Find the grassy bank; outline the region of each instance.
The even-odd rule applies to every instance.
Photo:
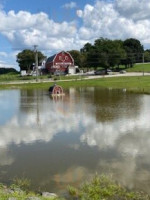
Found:
[[[11,82],[15,81],[13,82],[18,81],[27,81],[36,80],[36,76],[20,76],[20,74],[18,73],[8,73],[6,74],[0,75],[0,82]],[[62,76],[50,75],[42,75],[37,77],[39,78],[37,79],[41,80],[46,79],[61,80],[77,79],[81,78],[81,76],[79,75],[66,76],[60,75]],[[82,76],[82,79],[84,79],[84,76]]]
[[[150,94],[150,76],[141,76],[137,77],[119,77],[103,78],[87,80],[61,81],[55,81],[56,83],[60,85],[65,89],[65,88],[74,87],[97,87],[121,89],[126,89],[133,92],[145,93]],[[28,89],[47,89],[54,83],[52,82],[44,83],[42,82],[38,82],[40,83],[35,83],[17,84],[2,84],[0,85],[0,89],[9,89],[13,88]]]
[[[150,63],[142,63],[144,64],[140,63],[142,64],[135,64],[132,68],[124,69],[128,72],[150,72]]]
[[[76,188],[69,186],[67,191],[65,197],[49,197],[43,196],[39,194],[35,194],[34,192],[28,192],[17,187],[11,186],[8,188],[5,186],[1,184],[0,187],[0,199],[3,200],[54,200],[149,200],[150,196],[141,192],[132,192],[127,190],[116,183],[110,178],[103,176],[100,177],[96,175],[92,180],[81,185],[80,187]]]

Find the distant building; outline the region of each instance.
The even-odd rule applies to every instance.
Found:
[[[63,51],[59,53],[52,56],[48,58],[45,64],[45,67],[47,71],[53,74],[66,74],[70,73],[71,74],[75,74],[76,70],[74,64],[74,60],[70,54],[71,53]]]

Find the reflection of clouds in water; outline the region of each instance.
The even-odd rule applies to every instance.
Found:
[[[108,123],[101,123],[101,122],[97,124],[96,122],[92,121],[90,121],[88,125],[85,130],[85,131],[81,137],[81,141],[86,143],[91,146],[97,146],[101,149],[104,148],[111,147],[115,146],[116,142],[119,137],[124,135],[128,133],[132,133],[138,131],[136,130],[140,130],[142,131],[145,127],[150,128],[150,126],[149,119],[147,118],[140,117],[132,121],[130,120],[132,119],[118,120]],[[143,120],[142,122],[140,121]]]
[[[69,184],[72,183],[70,184],[75,183],[81,183],[81,182],[83,179],[84,178],[88,175],[86,174],[90,174],[89,173],[88,169],[84,168],[85,167],[76,166],[74,167],[72,167],[68,169],[64,173],[60,174],[62,173],[54,175],[54,180],[58,183],[67,183]]]
[[[63,172],[57,171],[56,174],[52,175],[52,174],[47,175],[45,178],[40,180],[40,185],[44,187],[49,184],[50,181],[54,181],[57,187],[57,191],[59,188],[59,193],[62,189],[63,193],[65,191],[67,186],[70,185],[78,187],[83,181],[85,182],[88,178],[93,176],[93,174],[89,169],[82,166],[72,166],[68,168]]]
[[[137,137],[141,137],[142,141],[146,139],[146,144],[149,145],[150,143],[150,138],[146,137],[150,128],[149,118],[150,116],[150,112],[148,111],[150,106],[149,101],[150,97],[145,97],[144,102],[146,104],[140,105],[143,106],[141,113],[140,115],[135,118],[129,119],[125,118],[121,118],[110,122],[102,122],[96,123],[94,119],[89,120],[89,122],[86,128],[84,133],[82,134],[81,139],[82,142],[86,142],[89,146],[97,146],[101,149],[109,147],[114,147],[116,144],[117,140],[127,134],[134,134],[135,136],[135,141]],[[127,152],[128,150],[130,153],[132,149],[135,155],[137,150],[136,147],[138,144],[133,145],[131,143],[129,147],[127,143],[125,151]]]
[[[150,125],[149,120],[150,112],[150,100],[149,96],[142,96],[143,100],[143,103],[140,108],[141,113],[138,115],[132,115],[135,117],[119,114],[120,118],[114,118],[114,120],[108,121],[107,120],[97,122],[93,110],[94,105],[84,103],[80,99],[79,104],[75,101],[59,102],[54,103],[48,99],[46,101],[47,96],[42,96],[38,103],[35,97],[34,107],[32,102],[21,102],[20,110],[13,115],[11,115],[11,120],[4,125],[0,125],[0,146],[3,150],[0,149],[0,166],[8,165],[13,163],[13,159],[7,150],[5,150],[9,144],[13,143],[17,145],[32,143],[39,141],[50,142],[58,133],[65,133],[69,135],[80,134],[80,141],[86,144],[90,147],[97,146],[99,150],[103,150],[100,153],[101,159],[97,167],[97,161],[95,165],[96,170],[99,171],[103,168],[106,173],[110,172],[113,173],[116,179],[123,184],[128,186],[131,188],[143,180],[145,182],[150,179],[149,169],[150,167],[150,159],[149,155],[150,147],[150,139],[149,135]],[[54,177],[54,181],[59,182],[64,181],[70,178],[70,182],[77,182],[84,178],[87,174],[92,173],[89,168],[84,166],[78,168],[73,165],[60,174],[55,173]],[[81,147],[79,142],[68,144],[68,147],[76,151],[77,154],[80,153]],[[108,153],[109,157],[103,157],[103,152]],[[148,184],[143,186],[143,189],[150,185]],[[78,161],[80,166],[81,166],[80,160]],[[110,151],[113,154],[110,156]],[[75,176],[71,177],[73,173]],[[142,188],[140,184],[139,189]],[[115,112],[114,108],[113,112]]]
[[[64,132],[69,133],[73,131],[75,131],[79,129],[79,123],[82,119],[82,115],[77,116],[73,114],[67,117],[60,113],[51,111],[52,112],[43,112],[40,116],[40,123],[38,127],[37,123],[36,114],[37,113],[31,114],[30,113],[22,118],[17,116],[13,117],[10,122],[4,125],[6,126],[1,126],[0,128],[1,132],[0,137],[0,146],[6,146],[10,144],[11,143],[17,144],[18,145],[22,143],[31,143],[36,141],[37,140],[41,140],[47,142],[52,140],[53,136],[57,134],[57,133]]]
[[[129,155],[121,159],[110,159],[106,161],[107,160],[101,160],[99,163],[99,167],[100,169],[104,169],[104,173],[113,175],[114,179],[123,185],[129,188],[130,189],[135,189],[135,188],[139,190],[145,191],[150,194],[149,187],[149,183],[150,177],[149,168],[145,169],[139,165],[143,165],[145,162],[149,162],[150,165],[150,159],[148,155],[143,156],[143,163],[139,163],[141,162],[140,158],[136,157],[130,157]]]
[[[5,149],[0,149],[0,166],[11,165],[14,161],[14,160],[10,154],[10,153],[7,149],[3,148]]]
[[[144,128],[150,129],[149,116],[149,112],[147,112],[147,107],[143,108],[142,114],[131,120],[126,118],[119,119],[109,122],[96,122],[95,118],[94,118],[79,110],[76,113],[76,109],[73,109],[69,114],[64,112],[60,111],[62,105],[57,104],[54,106],[52,106],[47,109],[47,105],[45,105],[40,111],[38,118],[36,109],[24,115],[25,114],[15,116],[4,126],[0,127],[1,131],[0,140],[0,146],[6,146],[11,143],[19,144],[23,142],[26,143],[31,143],[37,140],[41,140],[46,142],[51,141],[54,136],[58,133],[63,133],[61,132],[70,133],[76,132],[79,133],[82,131],[80,138],[81,142],[86,142],[90,146],[97,146],[102,149],[109,147],[114,147],[119,137],[125,135],[128,133],[135,133],[140,130]],[[133,146],[128,147],[128,144],[126,144],[125,152],[133,150]],[[150,144],[150,139],[147,138],[146,144],[148,141]],[[145,138],[142,136],[143,140]],[[135,153],[137,151],[135,148]],[[37,122],[37,118],[39,119]],[[39,123],[39,125],[36,124]]]
[[[135,161],[132,159],[129,158],[124,160],[120,160],[112,159],[112,160],[108,162],[104,160],[101,160],[99,164],[99,167],[105,170],[105,171],[108,175],[110,170],[110,174],[114,174],[113,175],[117,181],[123,185],[128,187],[128,188],[132,189],[135,183],[135,181],[136,175],[135,177],[136,167],[137,167]]]
[[[4,91],[6,90],[2,91],[4,90],[0,91],[0,125],[4,125],[3,124],[8,122],[12,117],[12,116],[16,114],[16,111],[19,99],[20,93],[16,90],[12,90]]]

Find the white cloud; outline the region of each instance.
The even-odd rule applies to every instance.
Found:
[[[97,1],[94,6],[88,5],[86,5],[83,10],[79,10],[78,9],[77,14],[83,21],[83,26],[79,29],[78,33],[79,33],[81,39],[84,38],[88,39],[90,41],[97,39],[95,38],[103,37],[113,39],[125,39],[131,37],[133,37],[139,39],[143,44],[149,43],[150,39],[150,23],[149,19],[150,15],[150,3],[144,0],[139,2],[138,0],[131,1],[123,0],[117,0],[113,2]],[[137,10],[136,7],[141,7]],[[132,8],[135,8],[133,13]]]
[[[49,19],[48,15],[44,13],[31,14],[31,13],[25,11],[21,11],[17,13],[10,11],[6,14],[4,11],[0,11],[0,30],[3,35],[9,40],[13,47],[27,47],[32,45],[37,44],[44,49],[49,49],[57,51],[64,49],[68,50],[73,48],[80,49],[84,43],[88,41],[91,42],[95,39],[101,37],[106,37],[114,39],[118,38],[123,39],[130,37],[134,37],[140,40],[144,43],[149,43],[150,38],[149,34],[150,30],[150,24],[149,20],[150,12],[150,3],[144,0],[139,2],[138,0],[131,1],[121,0],[113,2],[98,1],[93,5],[86,4],[83,10],[77,10],[77,16],[81,18],[83,23],[79,29],[75,22],[67,22],[57,23],[51,19]],[[74,2],[71,2],[68,7],[75,6]],[[133,12],[132,10],[137,7],[137,9]]]
[[[50,19],[49,19],[47,14],[43,13],[33,14],[33,15],[28,12],[22,11],[19,12],[15,14],[14,11],[11,11],[7,14],[3,12],[0,12],[0,19],[1,17],[0,26],[0,30],[3,35],[9,40],[13,47],[30,47],[34,45],[34,44],[38,44],[38,46],[44,49],[51,49],[56,51],[62,49],[69,49],[72,47],[77,48],[75,40],[76,40],[76,35],[77,31],[76,24],[75,22],[71,22],[69,23],[67,22],[57,23]]]
[[[144,0],[134,0],[130,1],[126,0],[116,0],[115,3],[115,8],[119,13],[127,18],[131,18],[135,20],[147,19],[150,18],[150,1]]]
[[[134,4],[125,0],[119,1],[117,0],[113,2],[97,1],[94,5],[86,4],[83,10],[77,10],[77,16],[81,18],[82,22],[79,28],[76,22],[69,22],[65,21],[58,23],[53,20],[49,18],[47,14],[42,12],[40,13],[34,14],[24,11],[20,11],[16,14],[14,11],[10,11],[7,13],[3,11],[0,11],[0,29],[1,33],[7,38],[13,47],[30,47],[37,43],[40,49],[49,49],[53,51],[76,49],[80,49],[84,43],[88,42],[92,42],[96,39],[100,37],[105,37],[113,39],[125,39],[129,37],[134,37],[140,40],[143,44],[148,44],[150,40],[150,34],[149,7],[149,3],[144,0],[140,2],[136,0],[134,0]],[[133,5],[135,8],[138,7],[140,8],[135,10],[137,11],[131,12]],[[72,7],[74,2],[71,2]],[[142,10],[145,8],[145,11]]]
[[[7,53],[5,52],[0,52],[0,58],[3,57],[7,57]]]
[[[67,9],[72,9],[77,7],[77,6],[76,2],[71,1],[70,3],[67,3],[62,6]]]
[[[0,52],[0,68],[4,68],[2,67],[7,68],[15,68],[17,71],[19,69],[17,63],[15,62],[16,60],[16,56],[18,53],[18,51],[14,51],[9,53],[4,52]]]
[[[83,11],[81,10],[77,10],[76,13],[78,17],[83,17]]]
[[[16,68],[16,65],[14,64],[10,64],[5,61],[5,62],[2,60],[0,60],[0,68]]]
[[[19,11],[17,14],[13,11],[9,11],[7,14],[4,10],[0,10],[0,33],[7,38],[13,48],[23,49],[24,48],[32,48],[33,44],[38,44],[39,50],[47,49],[54,53],[62,50],[81,49],[86,42],[94,42],[94,40],[100,37],[108,38],[113,39],[124,39],[132,37],[140,40],[142,44],[148,48],[150,41],[150,2],[146,0],[135,0],[131,1],[123,0],[115,0],[113,1],[97,1],[92,5],[86,4],[82,10],[81,9],[76,11],[80,24],[77,20],[71,22],[63,21],[58,23],[51,19],[49,17],[46,13],[41,12],[36,14],[32,14],[26,11]],[[76,3],[73,1],[63,6],[70,8],[76,7]]]

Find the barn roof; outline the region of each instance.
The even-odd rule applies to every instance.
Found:
[[[48,58],[46,62],[46,63],[53,62],[54,59],[56,55],[55,53],[54,55]]]
[[[47,59],[46,63],[48,63],[53,62],[55,58],[59,53],[64,53],[69,54],[71,58],[73,61],[74,63],[74,60],[70,54],[70,53],[66,51],[67,52],[63,51],[61,52],[60,52],[56,54],[55,54]]]

